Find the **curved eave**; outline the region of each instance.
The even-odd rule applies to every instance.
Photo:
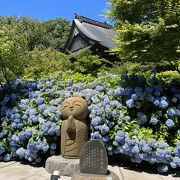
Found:
[[[75,19],[74,22],[76,26],[79,30],[82,33],[87,37],[92,40],[107,48],[112,49],[116,47],[116,46],[111,38],[117,33],[111,29],[108,29],[100,27],[90,24],[82,22],[82,23],[77,19]]]
[[[94,36],[94,34],[86,28],[85,28],[81,22],[80,23],[78,19],[75,19],[74,22],[77,27],[80,31],[81,32],[87,37],[94,41],[98,42],[102,41],[101,40]]]

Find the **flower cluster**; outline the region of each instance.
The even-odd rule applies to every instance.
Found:
[[[118,75],[107,74],[105,75],[100,75],[94,80],[79,74],[64,73],[60,73],[57,77],[44,79],[37,81],[23,81],[19,79],[13,82],[10,88],[6,86],[2,87],[0,105],[1,112],[0,117],[0,160],[7,161],[14,159],[26,160],[35,163],[39,163],[49,156],[59,153],[61,114],[61,105],[65,98],[72,96],[79,96],[84,97],[88,104],[91,133],[91,139],[100,139],[104,144],[109,155],[117,154],[121,153],[130,156],[133,162],[140,163],[143,161],[147,161],[152,164],[158,164],[158,172],[167,172],[169,167],[175,169],[180,167],[180,128],[179,124],[180,116],[180,84],[174,81],[171,85],[165,86],[160,85],[157,83],[147,83],[145,78],[132,77],[127,77],[129,82],[132,78],[133,84],[127,83],[121,83],[122,77]]]

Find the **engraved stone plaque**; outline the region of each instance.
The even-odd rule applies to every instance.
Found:
[[[103,175],[107,175],[108,161],[106,150],[103,144],[100,140],[92,140],[86,143],[85,143],[80,153],[80,173],[92,174]]]

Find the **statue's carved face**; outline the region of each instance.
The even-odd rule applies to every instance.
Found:
[[[67,99],[63,102],[62,109],[62,114],[65,119],[66,119],[71,115],[75,118],[81,120],[81,119],[85,119],[87,115],[88,111],[87,103],[86,102],[83,98],[79,97],[71,97]]]

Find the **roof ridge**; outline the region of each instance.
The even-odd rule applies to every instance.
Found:
[[[113,27],[107,23],[105,23],[91,19],[87,17],[79,15],[80,14],[75,13],[75,19],[77,19],[82,23],[83,22],[87,23],[101,27],[108,29],[111,29]]]

